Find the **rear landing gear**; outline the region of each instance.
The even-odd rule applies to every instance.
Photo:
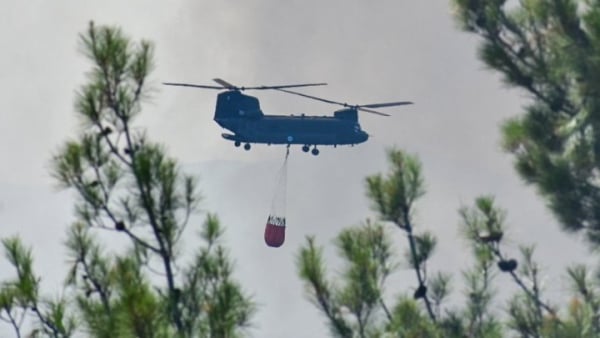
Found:
[[[319,153],[319,151],[316,147],[316,146],[312,149],[311,153],[315,156],[317,156]]]
[[[310,149],[311,148],[307,145],[305,145],[302,147],[302,151],[304,152],[308,152]]]
[[[248,143],[247,142],[244,146],[244,149],[248,151],[249,150],[251,149],[251,145]]]
[[[235,141],[234,143],[235,147],[240,147],[241,143],[240,141]]]

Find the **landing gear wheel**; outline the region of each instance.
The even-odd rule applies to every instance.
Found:
[[[316,156],[319,154],[319,151],[316,147],[312,149],[311,153]]]
[[[304,152],[308,152],[310,149],[308,145],[304,145],[302,148],[303,153]]]
[[[239,147],[241,144],[241,142],[239,141],[235,141],[234,143],[235,147]]]
[[[247,143],[244,145],[244,149],[246,150],[250,150],[251,146],[249,143]]]

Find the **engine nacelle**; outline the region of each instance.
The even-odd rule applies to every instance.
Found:
[[[358,120],[358,114],[356,109],[353,109],[349,108],[351,109],[347,109],[339,110],[334,112],[334,117],[339,119],[344,120],[355,122],[359,121]]]

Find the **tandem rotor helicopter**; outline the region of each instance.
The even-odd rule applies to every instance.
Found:
[[[293,144],[302,145],[302,151],[307,152],[313,147],[311,154],[316,155],[320,154],[316,146],[327,145],[355,145],[367,141],[369,135],[361,129],[358,119],[358,111],[367,112],[384,116],[391,116],[371,109],[413,104],[409,101],[405,101],[359,105],[350,105],[289,90],[287,88],[327,85],[324,83],[318,83],[247,87],[237,87],[221,79],[212,79],[221,86],[202,85],[185,83],[164,82],[163,85],[210,89],[227,90],[218,94],[214,118],[219,125],[234,134],[223,133],[222,137],[233,142],[237,148],[244,142],[244,150],[250,150],[252,144],[283,144],[289,146]],[[333,116],[279,115],[265,115],[261,109],[258,98],[240,93],[245,90],[275,90],[327,103],[344,106],[344,108],[334,112]]]

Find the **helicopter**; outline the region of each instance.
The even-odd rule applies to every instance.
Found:
[[[220,86],[169,82],[164,82],[163,85],[209,89],[226,90],[218,94],[214,116],[214,121],[223,128],[232,133],[222,133],[222,138],[234,142],[235,147],[240,147],[243,142],[245,150],[251,150],[251,144],[285,145],[289,148],[293,144],[302,145],[303,152],[308,152],[312,146],[311,153],[315,156],[319,154],[318,146],[327,145],[336,147],[340,145],[356,145],[367,141],[369,136],[361,127],[358,121],[358,111],[366,112],[384,116],[391,116],[372,109],[412,104],[410,101],[405,101],[359,105],[352,105],[309,95],[287,89],[290,88],[327,85],[324,83],[314,83],[271,86],[237,87],[222,79],[212,79]],[[334,112],[333,116],[281,115],[267,115],[262,112],[258,98],[241,93],[246,90],[275,90],[331,104],[340,105],[345,107]]]

